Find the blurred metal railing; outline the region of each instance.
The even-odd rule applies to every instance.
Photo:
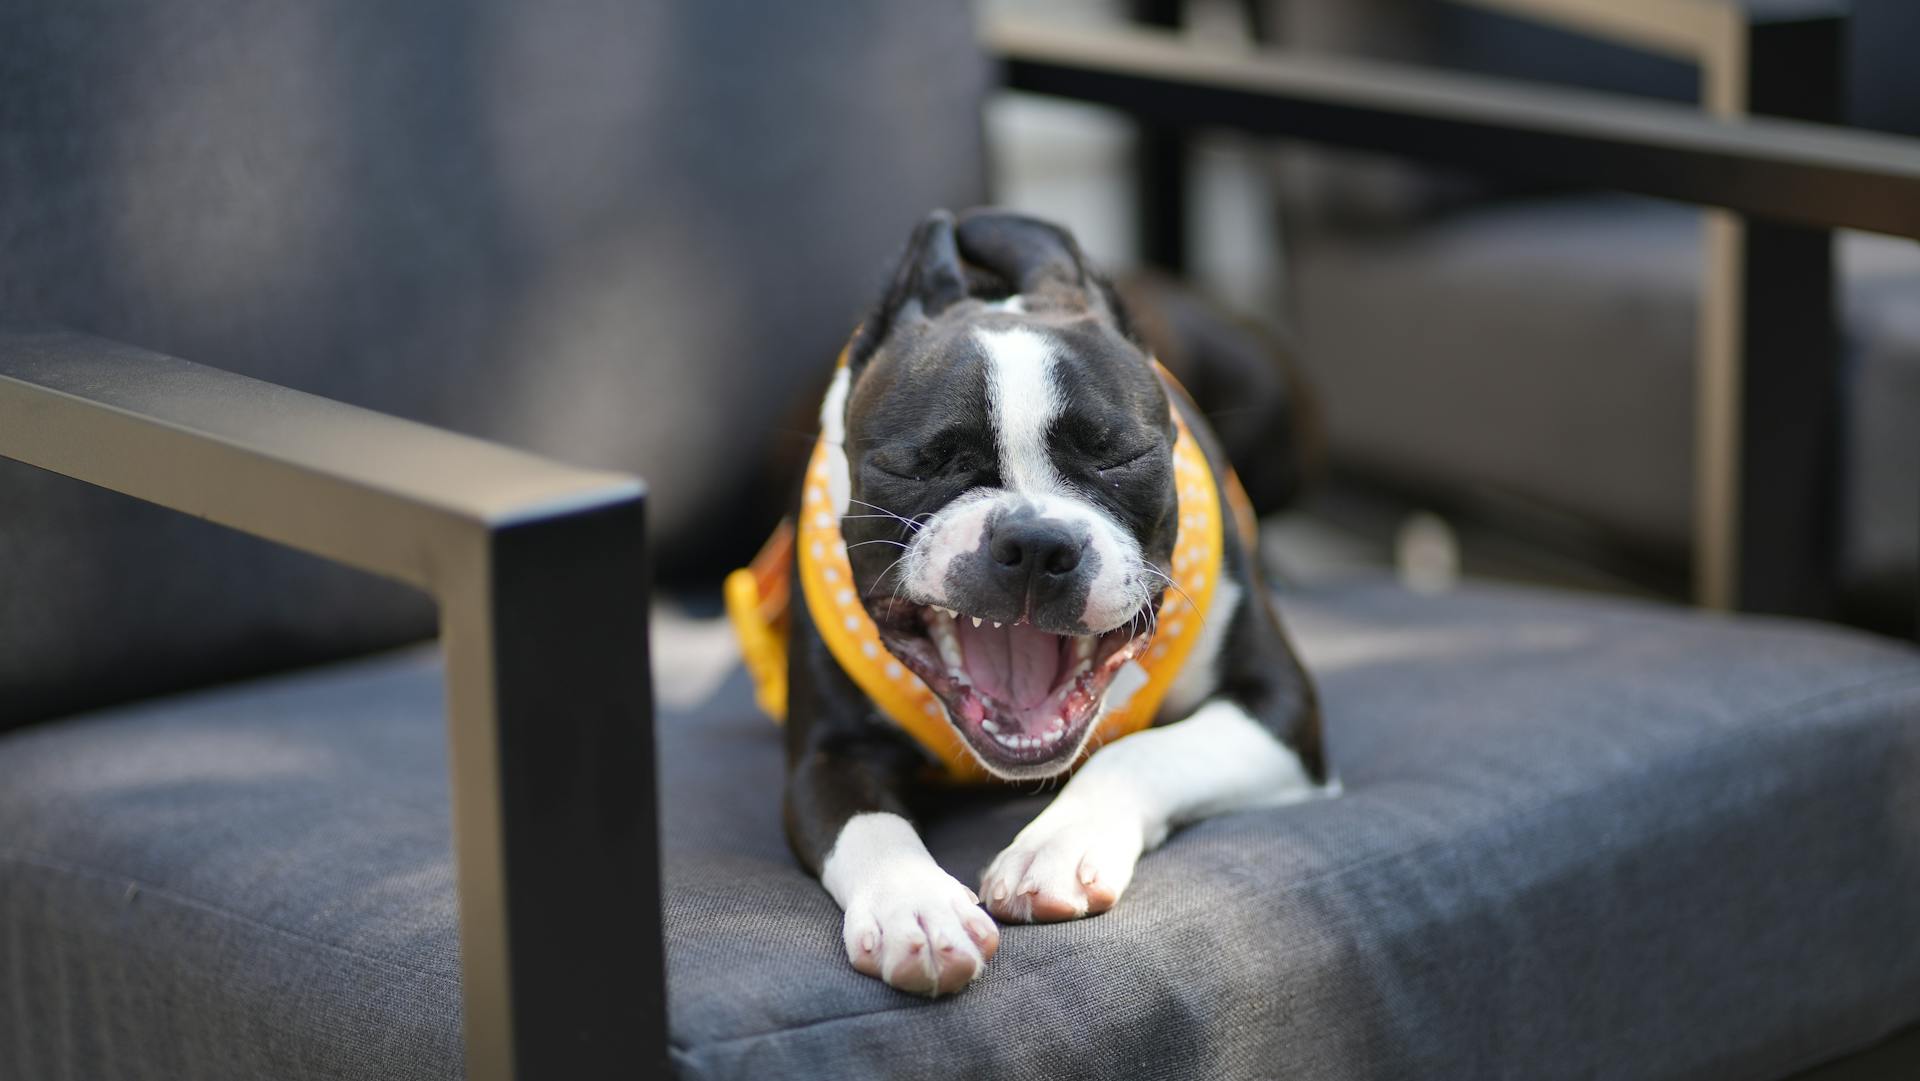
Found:
[[[1748,257],[1738,259],[1741,235],[1723,231],[1713,250],[1720,287],[1705,335],[1712,341],[1703,386],[1695,568],[1699,599],[1713,605],[1776,611],[1816,608],[1831,578],[1838,406],[1831,322],[1799,290],[1831,290],[1830,264],[1821,253],[1827,230],[1847,227],[1920,239],[1920,141],[1766,116],[1712,116],[1686,106],[1391,64],[1274,52],[1236,53],[1190,45],[1168,32],[1123,28],[1101,29],[1004,18],[987,23],[984,40],[1002,61],[1006,87],[1120,108],[1161,130],[1228,128],[1679,200],[1746,216]],[[1814,62],[1830,42],[1805,34],[1796,42],[1752,40],[1779,52],[1769,63]],[[1774,256],[1757,275],[1751,255],[1760,244]],[[1795,310],[1815,313],[1799,323],[1774,318]]]

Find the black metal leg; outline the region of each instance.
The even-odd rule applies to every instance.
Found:
[[[1831,230],[1748,219],[1742,263],[1742,335],[1741,456],[1737,606],[1746,610],[1821,616],[1830,615],[1835,601],[1838,552],[1840,453],[1844,419]],[[1842,111],[1844,27],[1838,18],[1820,18],[1755,25],[1750,40],[1750,106],[1753,113],[1824,122],[1839,121]]]
[[[584,1079],[664,1076],[667,1066],[658,828],[647,634],[648,586],[641,503],[637,500],[591,513],[503,528],[491,537],[489,621],[495,690],[508,975],[515,1077]]]
[[[1177,275],[1185,272],[1188,265],[1186,214],[1188,203],[1187,180],[1190,140],[1184,128],[1145,120],[1138,122],[1134,169],[1138,212],[1137,230],[1140,255],[1143,261]],[[1130,13],[1136,22],[1160,28],[1179,28],[1183,19],[1183,0],[1130,0]]]

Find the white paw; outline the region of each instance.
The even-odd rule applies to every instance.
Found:
[[[1072,808],[1056,803],[1026,828],[988,867],[980,889],[990,911],[1000,919],[1022,922],[1052,922],[1101,913],[1112,907],[1127,887],[1145,844],[1142,826],[1132,815],[1104,813],[1094,808]]]
[[[932,866],[923,873],[898,877],[854,898],[844,911],[843,940],[852,967],[903,991],[934,996],[960,991],[979,975],[999,944],[999,931],[971,890]]]

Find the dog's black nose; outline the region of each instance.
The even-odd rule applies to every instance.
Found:
[[[989,543],[989,553],[1005,574],[1010,572],[1019,579],[1068,575],[1080,565],[1083,539],[1063,524],[1045,519],[1026,518],[1000,524],[994,528]]]

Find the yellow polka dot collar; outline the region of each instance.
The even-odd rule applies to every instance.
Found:
[[[943,703],[922,681],[888,652],[857,593],[837,514],[830,503],[830,448],[817,442],[808,469],[798,527],[785,521],[750,567],[733,572],[726,581],[726,602],[761,708],[777,721],[784,721],[787,706],[789,569],[797,557],[803,594],[812,620],[835,659],[879,710],[940,761],[949,780],[966,784],[992,780],[947,721]],[[1201,633],[1220,573],[1223,543],[1220,486],[1179,408],[1172,408],[1175,429],[1174,462],[1179,516],[1171,570],[1179,589],[1168,592],[1153,643],[1128,666],[1139,665],[1146,677],[1123,703],[1106,703],[1087,746],[1096,747],[1148,727]],[[1224,481],[1238,527],[1250,534],[1253,514],[1230,470]],[[1155,363],[1171,397],[1185,394],[1168,372]]]

